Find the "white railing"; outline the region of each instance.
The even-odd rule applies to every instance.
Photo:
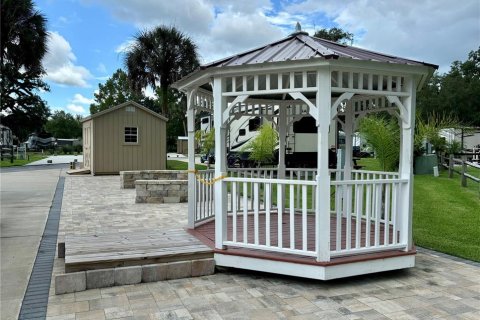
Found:
[[[228,177],[215,183],[225,183],[227,191],[227,234],[223,245],[317,257],[316,226],[315,212],[316,208],[317,169],[293,168],[286,169],[284,179],[278,179],[278,168],[236,168],[228,170]],[[399,173],[358,170],[351,170],[351,180],[341,180],[345,170],[331,170],[331,194],[322,195],[322,201],[331,201],[331,229],[332,243],[330,257],[336,257],[396,249],[404,249],[407,245],[400,240],[402,213],[408,212],[407,204],[401,204],[400,195],[408,180],[399,179]],[[214,217],[214,186],[206,182],[214,180],[214,170],[198,171],[195,186],[196,190],[195,223]]]
[[[330,182],[335,190],[333,210],[335,219],[335,226],[330,227],[334,231],[335,241],[335,247],[331,252],[331,257],[372,252],[406,247],[406,243],[400,243],[399,233],[405,231],[400,230],[399,216],[404,211],[403,207],[409,204],[401,204],[399,195],[403,187],[408,181],[404,179],[393,179],[366,180],[334,181]]]
[[[227,229],[232,231],[227,236],[227,241],[224,241],[224,245],[280,252],[310,256],[316,256],[315,245],[308,242],[316,241],[313,237],[309,240],[309,227],[313,230],[314,224],[307,224],[309,198],[307,190],[308,187],[316,188],[316,181],[292,180],[284,179],[229,177],[224,180],[230,193],[231,201],[229,201],[228,210],[231,213],[228,220],[230,225]],[[301,202],[300,206],[295,206],[296,186],[301,188],[300,196]],[[283,228],[284,222],[288,223],[288,228]]]
[[[371,180],[392,179],[398,179],[399,177],[399,173],[397,172],[389,172],[377,171],[357,170],[352,170],[352,180]]]
[[[208,183],[210,181],[214,178],[214,173],[215,175],[213,168],[208,170],[201,170],[196,173],[195,186],[195,223],[197,223],[213,217],[214,217],[214,186]]]

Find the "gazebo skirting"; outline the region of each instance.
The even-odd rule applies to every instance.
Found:
[[[331,184],[330,195],[316,195],[316,169],[287,169],[284,179],[278,179],[277,169],[229,169],[227,177],[217,183],[227,183],[227,209],[217,217],[214,212],[214,194],[212,185],[202,183],[202,179],[209,181],[213,176],[213,171],[200,172],[195,187],[195,228],[189,231],[208,245],[215,249],[215,258],[217,265],[325,280],[383,271],[414,267],[415,248],[407,248],[405,224],[402,214],[406,210],[398,197],[405,182],[398,178],[398,173],[388,172],[375,172],[355,170],[351,172],[352,180],[343,180],[343,170],[331,170]],[[316,199],[330,199],[330,218],[326,224],[316,212]],[[320,258],[320,250],[325,247],[325,240],[328,246],[328,261]],[[218,222],[214,219],[222,219],[223,224],[219,233]],[[222,247],[218,249],[218,239],[220,235]]]

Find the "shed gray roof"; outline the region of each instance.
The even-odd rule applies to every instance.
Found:
[[[104,110],[88,116],[80,120],[82,121],[79,122],[84,122],[101,116],[127,106],[133,106],[138,108],[164,121],[168,121],[168,118],[165,117],[133,101],[128,101],[123,103]]]
[[[310,36],[304,32],[297,32],[285,38],[258,48],[203,65],[199,69],[207,69],[213,67],[234,66],[265,63],[286,61],[305,60],[313,58],[335,59],[342,58],[350,58],[356,60],[373,61],[399,64],[414,65],[422,65],[431,67],[438,69],[438,65],[403,58],[376,52],[342,44]]]

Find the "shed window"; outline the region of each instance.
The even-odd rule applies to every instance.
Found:
[[[125,143],[138,143],[138,128],[136,127],[125,127],[124,136],[125,137],[124,139]]]

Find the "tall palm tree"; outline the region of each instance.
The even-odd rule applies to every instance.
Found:
[[[0,79],[0,122],[10,128],[19,139],[25,139],[28,133],[41,130],[49,115],[49,108],[36,92],[40,90],[49,90],[42,78],[45,72],[42,66],[42,60],[47,50],[47,41],[46,18],[36,10],[32,0],[0,0],[1,21],[0,32],[1,36],[0,51],[0,60],[1,64]]]
[[[193,41],[187,36],[174,27],[160,26],[150,30],[145,30],[138,33],[135,37],[134,42],[130,47],[126,53],[124,62],[128,72],[129,79],[134,90],[138,92],[145,88],[149,85],[155,89],[160,88],[161,97],[162,113],[166,114],[168,110],[169,97],[168,90],[171,84],[196,69],[199,65],[197,53],[197,47]]]

